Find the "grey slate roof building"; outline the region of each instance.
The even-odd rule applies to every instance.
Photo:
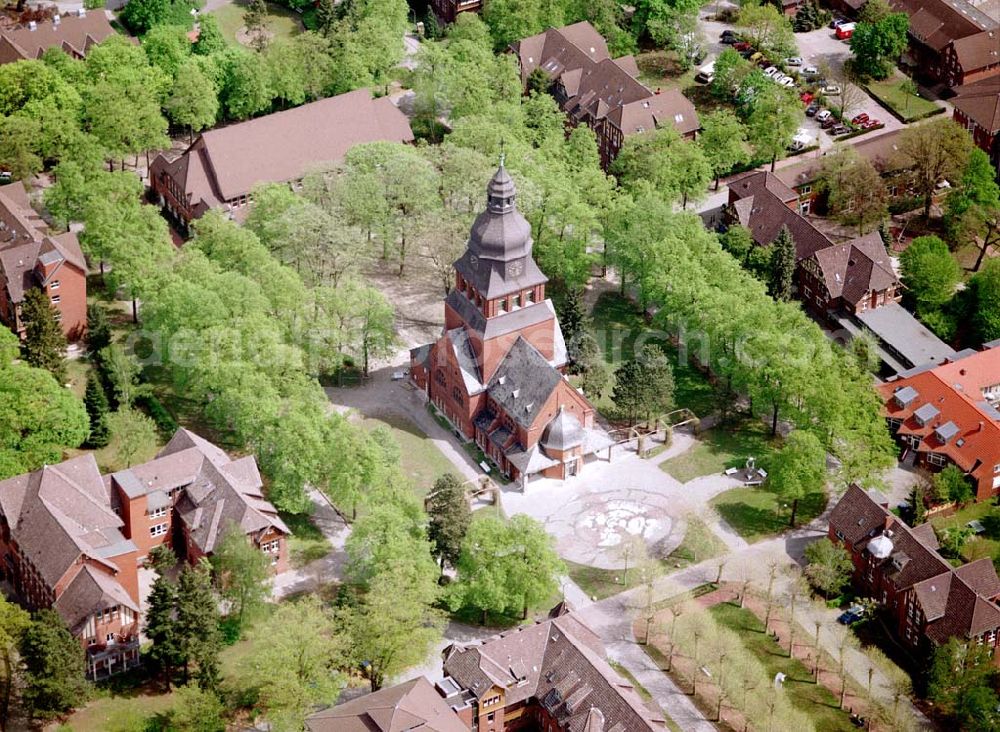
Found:
[[[542,710],[566,732],[640,732],[667,729],[662,714],[648,709],[633,688],[616,674],[605,659],[605,650],[598,635],[578,617],[566,603],[562,603],[546,621],[508,631],[478,644],[450,646],[444,650],[444,673],[459,687],[470,692],[474,700],[473,717],[481,729],[488,729],[487,715],[491,715],[496,729],[503,729],[504,713],[524,707],[522,715],[532,719],[542,719]]]
[[[531,227],[516,207],[516,184],[502,161],[487,186],[486,206],[472,225],[466,251],[454,262],[455,284],[445,298],[445,326],[437,342],[411,349],[411,377],[439,412],[453,423],[458,434],[475,441],[502,472],[523,482],[532,474],[561,479],[576,474],[585,457],[611,445],[606,432],[594,423],[594,408],[582,393],[569,384],[562,371],[568,362],[568,352],[552,302],[544,296],[547,279],[533,259]],[[562,411],[575,419],[585,439],[552,440],[545,446],[538,441],[547,425]],[[567,443],[565,450],[554,447],[560,441]]]

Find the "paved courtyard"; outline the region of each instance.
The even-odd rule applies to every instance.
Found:
[[[683,541],[686,528],[685,516],[700,514],[724,541],[725,528],[716,527],[718,520],[707,508],[708,501],[717,494],[741,484],[723,475],[707,476],[682,484],[660,468],[660,463],[684,453],[695,444],[695,438],[690,432],[678,430],[669,449],[650,459],[639,458],[631,447],[615,447],[610,462],[603,458],[590,460],[580,475],[567,480],[534,479],[523,492],[511,489],[504,491],[501,502],[507,514],[526,514],[540,521],[555,538],[560,555],[569,561],[605,569],[621,569],[627,564],[626,547],[632,547],[637,538],[644,539],[649,556],[666,557]]]

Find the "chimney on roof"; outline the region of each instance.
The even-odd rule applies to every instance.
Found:
[[[37,29],[37,25],[36,21],[32,20],[33,21],[29,21],[28,26],[29,31],[34,31]]]
[[[61,18],[59,14],[55,14],[52,20],[54,25],[58,26],[60,22]]]
[[[887,532],[891,530],[893,520],[893,516],[891,513],[887,513],[885,517],[884,526],[884,531]]]
[[[978,422],[978,427],[977,432],[981,432],[984,428],[984,424],[983,420]]]
[[[83,18],[81,17],[86,17],[86,10],[82,7],[77,10],[77,16]]]

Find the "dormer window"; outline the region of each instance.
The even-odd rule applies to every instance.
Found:
[[[899,408],[904,408],[911,404],[919,395],[917,391],[912,386],[907,386],[899,389],[893,395],[894,400]]]
[[[939,410],[931,404],[929,403],[922,406],[914,412],[914,418],[921,427],[925,426],[932,420],[940,414]]]
[[[935,429],[935,437],[945,445],[960,431],[953,421],[949,421]]]

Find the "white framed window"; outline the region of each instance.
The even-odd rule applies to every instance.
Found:
[[[107,633],[106,636],[106,641],[109,645],[110,644],[114,642],[115,637],[114,633]]]
[[[167,511],[167,507],[163,507],[155,508],[149,512],[149,518],[160,518],[166,516]]]
[[[157,537],[166,534],[168,529],[168,523],[160,523],[150,527],[150,533],[151,537]]]
[[[261,546],[261,550],[266,553],[271,553],[275,554],[279,553],[280,549],[280,540],[270,540],[272,541],[264,542]]]
[[[943,455],[938,454],[934,453],[928,453],[927,458],[927,462],[933,465],[938,466],[945,466],[947,463],[947,458]]]
[[[57,304],[61,302],[61,296],[59,295],[52,295],[51,297],[51,301],[53,304]]]
[[[50,283],[49,288],[51,290],[55,290],[59,289],[60,285],[60,280],[54,280]]]

